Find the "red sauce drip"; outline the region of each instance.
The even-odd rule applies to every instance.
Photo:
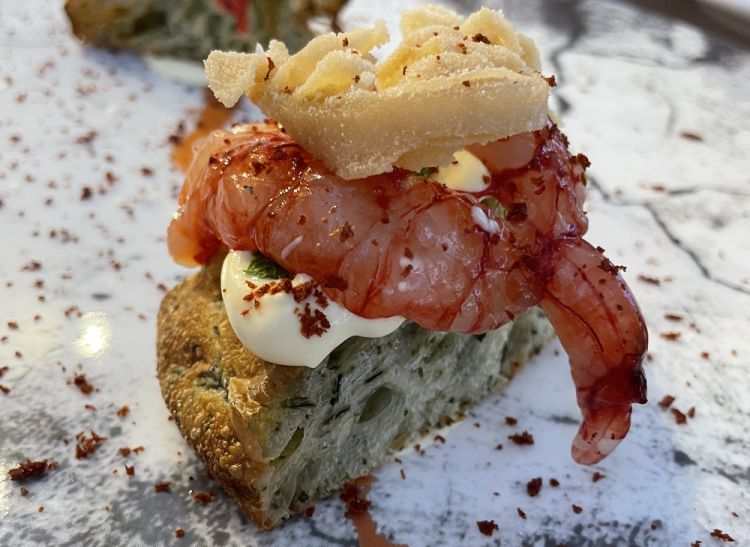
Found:
[[[409,547],[404,544],[395,544],[391,542],[381,533],[377,533],[377,526],[369,511],[371,503],[367,498],[367,494],[375,480],[373,476],[368,475],[356,479],[349,483],[345,484],[341,491],[340,497],[347,505],[345,516],[351,520],[354,525],[359,541],[360,547]]]

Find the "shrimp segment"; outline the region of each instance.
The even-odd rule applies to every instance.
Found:
[[[480,194],[459,193],[403,169],[349,182],[330,172],[272,124],[258,124],[236,134],[215,132],[193,163],[180,196],[181,211],[169,227],[168,244],[174,259],[186,264],[205,263],[222,245],[233,249],[259,251],[291,272],[305,272],[318,282],[329,297],[363,318],[402,315],[427,329],[480,333],[499,327],[537,304],[545,310],[568,354],[583,422],[573,445],[573,457],[578,463],[593,464],[611,452],[629,430],[631,402],[645,403],[645,380],[640,365],[647,346],[647,334],[638,307],[615,266],[581,238],[588,226],[583,208],[586,158],[569,156],[566,139],[555,126],[470,149],[493,174],[489,188]],[[506,212],[497,216],[481,200],[491,196]]]

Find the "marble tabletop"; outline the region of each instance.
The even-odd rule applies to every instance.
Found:
[[[391,541],[413,545],[660,545],[721,544],[711,533],[716,529],[732,536],[738,545],[750,545],[750,228],[749,100],[750,58],[747,51],[689,25],[615,0],[515,0],[482,4],[504,8],[508,17],[539,44],[546,70],[558,78],[553,103],[574,151],[583,151],[592,161],[589,186],[590,242],[605,247],[613,261],[627,265],[626,277],[641,305],[652,335],[648,359],[649,403],[634,410],[632,431],[616,452],[595,467],[577,466],[568,451],[579,418],[565,356],[556,341],[524,368],[505,391],[490,397],[447,433],[445,444],[424,445],[422,454],[410,449],[375,473],[371,515]],[[163,238],[182,176],[170,163],[170,137],[182,122],[193,124],[202,104],[202,90],[178,85],[148,70],[138,57],[82,47],[71,35],[59,2],[2,0],[0,8],[0,223],[5,251],[0,264],[0,354],[1,385],[9,392],[0,393],[0,545],[357,545],[355,532],[337,496],[317,504],[312,518],[296,518],[272,533],[259,533],[206,474],[168,417],[155,376],[155,314],[164,290],[188,273],[168,259]],[[399,10],[416,2],[353,0],[341,19],[345,29],[382,17],[394,26]],[[58,467],[27,486],[26,496],[6,472],[28,458],[57,460]],[[86,459],[75,458],[76,435],[82,432],[97,449]],[[667,394],[676,398],[671,408],[695,414],[683,424],[657,403]],[[511,446],[506,436],[525,428],[537,441],[530,447]],[[501,528],[490,538],[479,533],[477,520],[494,520]],[[196,504],[191,494],[208,489],[218,495],[209,505]],[[525,484],[535,476],[544,479],[540,494],[529,498]],[[479,0],[453,3],[465,12],[479,7]],[[155,482],[170,481],[171,493],[155,493]],[[77,376],[84,374],[92,393],[83,394]],[[246,104],[238,118],[258,115]],[[124,457],[120,448],[145,447]],[[518,426],[507,426],[505,416],[517,417]],[[92,430],[106,440],[91,441]]]

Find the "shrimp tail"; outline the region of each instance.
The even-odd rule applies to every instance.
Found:
[[[642,315],[628,287],[620,275],[617,267],[604,257],[601,250],[580,239],[564,239],[555,242],[551,254],[553,267],[547,268],[543,282],[543,293],[540,303],[553,325],[563,346],[568,354],[583,420],[572,446],[572,458],[580,464],[595,464],[613,451],[630,429],[631,403],[646,403],[646,381],[641,364],[647,349],[648,336]]]

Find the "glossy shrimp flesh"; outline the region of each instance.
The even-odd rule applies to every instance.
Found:
[[[616,266],[582,238],[588,226],[583,208],[586,158],[568,154],[566,137],[552,124],[539,131],[469,148],[493,175],[487,190],[475,194],[456,192],[431,179],[402,170],[353,181],[341,180],[273,124],[247,126],[235,133],[215,132],[194,160],[180,196],[180,209],[167,232],[170,252],[181,264],[202,264],[223,247],[261,252],[291,272],[305,272],[318,282],[328,296],[362,317],[403,316],[428,329],[480,333],[502,326],[536,304],[544,309],[569,356],[583,421],[571,451],[577,463],[594,464],[612,451],[628,432],[632,402],[645,403],[646,386],[641,364],[647,345],[647,334],[640,311]]]

